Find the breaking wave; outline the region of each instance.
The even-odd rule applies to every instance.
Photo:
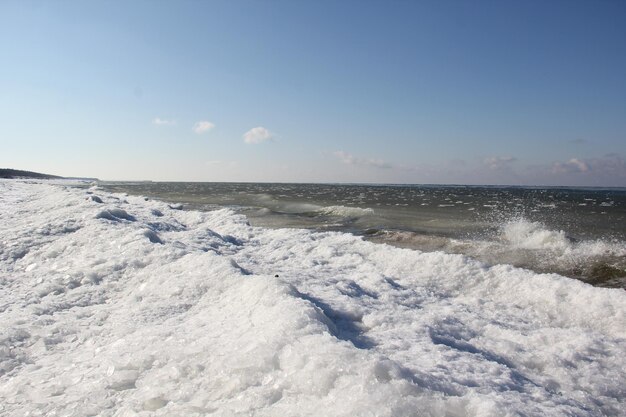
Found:
[[[519,219],[505,223],[501,229],[501,238],[513,247],[518,248],[536,250],[548,250],[564,252],[572,249],[572,239],[568,238],[564,231],[558,231],[546,229],[541,223],[528,221],[524,219]]]
[[[625,242],[600,240],[578,240],[569,236],[562,230],[551,230],[545,227],[542,223],[529,221],[525,219],[518,219],[505,223],[501,228],[501,239],[512,248],[542,252],[549,256],[555,256],[561,259],[581,259],[589,260],[599,257],[610,257],[617,258],[626,257],[626,247]]]
[[[365,208],[342,206],[328,206],[317,210],[317,213],[328,216],[334,216],[348,218],[357,218],[375,214],[374,213],[374,210],[370,208]]]
[[[441,251],[468,255],[490,264],[506,264],[531,269],[537,272],[553,272],[597,285],[613,287],[626,287],[626,243],[616,240],[578,240],[567,235],[564,231],[550,229],[540,222],[535,222],[522,218],[506,221],[499,226],[494,233],[487,236],[468,237],[463,239],[406,231],[378,231],[372,234],[372,240],[425,251]]]

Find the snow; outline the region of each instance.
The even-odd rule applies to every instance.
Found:
[[[226,209],[209,212],[188,211],[156,201],[48,182],[0,181],[0,383],[0,416],[226,416],[243,415],[266,416],[620,416],[626,412],[626,293],[620,289],[597,288],[556,275],[543,275],[505,265],[490,267],[464,256],[434,252],[426,253],[371,243],[350,234],[250,227],[245,218]]]

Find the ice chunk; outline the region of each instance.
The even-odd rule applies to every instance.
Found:
[[[160,397],[154,397],[144,401],[142,405],[144,410],[149,411],[155,411],[165,406],[168,402],[168,401]]]
[[[117,208],[110,208],[112,209],[101,210],[96,216],[96,218],[117,221],[121,220],[134,221],[136,220],[135,217],[127,213],[125,210]]]
[[[136,370],[119,370],[115,369],[109,378],[109,382],[107,386],[109,388],[116,391],[122,391],[136,388],[136,382],[138,378],[139,374]]]
[[[157,233],[151,230],[145,230],[143,234],[151,241],[149,242],[163,244],[162,240],[160,238]]]

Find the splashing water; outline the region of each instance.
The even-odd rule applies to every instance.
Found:
[[[565,232],[561,230],[557,231],[547,229],[541,223],[528,221],[524,219],[520,219],[506,222],[502,227],[502,239],[515,248],[535,250],[548,250],[564,252],[572,249],[572,240],[566,236]]]

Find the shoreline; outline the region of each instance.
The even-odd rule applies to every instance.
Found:
[[[563,193],[540,195],[528,190],[512,195],[510,190],[477,188],[479,191],[451,193],[440,188],[408,190],[402,187],[390,189],[319,185],[300,185],[294,186],[258,184],[189,183],[176,185],[164,183],[138,185],[100,184],[106,190],[139,196],[147,195],[158,200],[184,205],[186,209],[208,211],[223,208],[230,208],[247,216],[252,225],[273,228],[300,228],[316,231],[332,231],[347,232],[373,242],[428,252],[438,251],[468,256],[490,265],[510,265],[540,273],[554,273],[602,287],[626,289],[626,235],[615,230],[614,225],[624,220],[623,206],[626,202],[620,194],[578,192],[574,195]]]

